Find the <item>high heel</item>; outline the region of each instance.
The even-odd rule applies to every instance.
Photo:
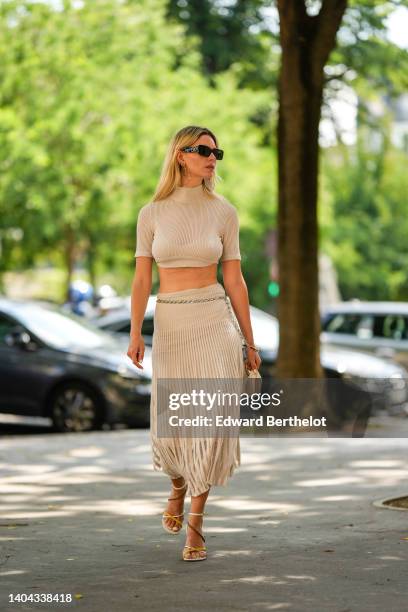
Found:
[[[201,546],[195,547],[193,546],[185,545],[183,551],[182,557],[184,561],[199,561],[206,560],[207,556],[206,555],[206,546]],[[188,556],[190,551],[205,551],[205,555],[203,556],[192,557]],[[202,539],[205,543],[205,538],[201,532],[200,532],[187,521],[187,526],[193,529]],[[189,512],[188,514],[199,516],[203,516],[205,513],[199,513]],[[184,549],[189,549],[185,551]]]
[[[183,517],[184,513],[177,515],[172,515],[166,511],[162,516],[162,524],[165,531],[174,535],[178,534],[183,526],[183,522],[177,517]],[[170,518],[180,525],[178,529],[170,528],[166,525],[165,520],[166,518]],[[184,498],[185,493],[181,493],[180,495],[168,498],[168,501]],[[186,481],[181,487],[177,487],[172,485],[174,489],[179,490],[183,489],[187,487]]]

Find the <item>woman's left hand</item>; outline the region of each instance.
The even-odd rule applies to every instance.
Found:
[[[247,369],[251,370],[258,369],[262,361],[257,351],[249,347],[246,347],[246,352],[247,356],[246,361]]]

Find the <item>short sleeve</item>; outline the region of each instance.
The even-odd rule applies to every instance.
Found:
[[[239,241],[239,221],[237,212],[234,206],[231,205],[230,212],[227,217],[223,237],[223,251],[221,261],[232,260],[236,259],[241,260]]]
[[[137,220],[136,239],[136,249],[134,257],[142,256],[153,257],[152,252],[152,245],[154,233],[151,217],[151,208],[149,204],[147,204],[140,209]]]

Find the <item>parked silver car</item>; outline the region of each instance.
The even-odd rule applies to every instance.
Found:
[[[408,369],[408,302],[373,302],[353,300],[331,305],[322,310],[322,333],[321,338],[322,342],[345,347],[374,354],[379,357],[391,359]]]

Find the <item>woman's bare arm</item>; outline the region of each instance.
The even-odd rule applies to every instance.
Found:
[[[229,296],[241,330],[247,344],[254,345],[253,331],[250,318],[249,301],[249,297],[247,287],[241,271],[241,265],[240,260],[229,260],[222,262],[222,266],[224,286],[227,294]],[[247,357],[250,369],[254,369],[259,367],[261,360],[257,352],[247,347]]]
[[[253,333],[250,319],[249,302],[249,297],[247,287],[241,271],[240,260],[228,260],[222,263],[223,277],[224,286],[227,294],[230,298],[234,311],[236,315],[242,332],[248,344],[254,344]]]
[[[146,309],[152,286],[152,265],[153,259],[150,257],[136,257],[136,266],[131,289],[131,323],[129,348],[127,354],[136,366],[142,369],[144,368],[139,364],[143,360],[145,347],[141,331]]]
[[[150,296],[152,285],[152,258],[148,257],[137,257],[135,271],[132,283],[131,294],[131,325],[130,336],[140,335],[149,296]]]

